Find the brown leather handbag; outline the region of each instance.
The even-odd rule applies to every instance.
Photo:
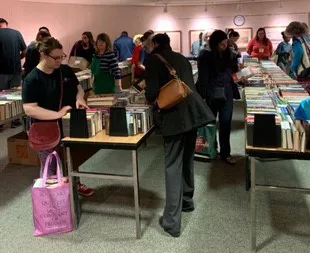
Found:
[[[36,122],[31,124],[29,131],[29,145],[36,151],[44,151],[52,149],[56,147],[60,142],[61,134],[59,125],[57,121],[51,121],[53,122],[47,121],[49,122]],[[61,109],[63,96],[63,84],[62,73],[60,73],[61,83],[61,93],[59,105],[59,110]]]
[[[160,110],[161,109],[169,109],[180,103],[185,100],[185,98],[192,94],[192,91],[189,86],[185,84],[182,80],[180,80],[175,70],[161,55],[157,54],[155,54],[165,65],[173,78],[172,80],[171,80],[160,89],[159,95],[157,99],[157,104]]]

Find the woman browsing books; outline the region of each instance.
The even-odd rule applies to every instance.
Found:
[[[63,51],[63,48],[59,41],[52,37],[48,37],[38,44],[41,60],[37,67],[30,72],[24,80],[22,92],[23,107],[26,114],[29,118],[28,122],[31,124],[30,131],[31,132],[32,123],[37,123],[44,122],[53,124],[53,122],[57,121],[62,134],[62,128],[61,119],[73,108],[88,108],[84,99],[84,92],[71,68],[66,65],[61,65],[66,56]],[[48,155],[55,151],[60,151],[60,143],[56,144],[56,146],[47,150],[45,148],[37,149],[41,164],[41,176]],[[94,194],[93,190],[88,188],[79,182],[79,193],[84,196],[90,196]],[[49,175],[56,175],[56,161],[54,160],[48,171]],[[47,140],[49,132],[43,137]]]
[[[238,67],[237,60],[233,53],[228,46],[228,39],[226,33],[220,30],[216,30],[210,37],[209,44],[210,48],[201,54],[198,60],[198,76],[197,89],[201,96],[206,99],[207,104],[209,105],[215,116],[219,115],[219,129],[220,151],[220,156],[222,160],[231,165],[236,163],[235,159],[231,156],[230,138],[233,108],[233,99],[240,99],[240,95],[237,86],[233,81],[232,74],[238,71]]]
[[[108,35],[104,33],[97,35],[96,46],[97,51],[95,56],[92,61],[91,68],[92,73],[94,77],[94,90],[95,94],[110,94],[115,93],[122,90],[121,81],[122,78],[120,68],[119,69],[117,58],[113,50],[112,44],[110,39]]]

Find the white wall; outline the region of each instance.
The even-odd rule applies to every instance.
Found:
[[[132,35],[143,32],[149,29],[164,31],[181,30],[183,39],[183,52],[186,56],[189,52],[189,30],[212,28],[223,29],[230,27],[234,27],[233,21],[233,17],[238,14],[244,15],[246,19],[245,27],[253,27],[254,34],[260,26],[279,26],[286,25],[290,22],[296,20],[304,22],[310,22],[310,8],[309,1],[299,1],[283,2],[283,8],[279,8],[278,3],[271,3],[249,4],[243,5],[239,12],[236,5],[219,5],[208,8],[208,12],[205,12],[203,6],[180,7],[168,7],[168,13],[164,13],[162,7],[120,7],[55,4],[20,2],[16,0],[1,0],[0,17],[6,18],[9,22],[11,27],[15,28],[21,31],[27,43],[34,39],[38,28],[43,25],[50,28],[52,35],[60,39],[68,53],[76,40],[80,39],[82,32],[89,30],[93,32],[94,36],[101,32],[107,32],[113,39],[117,37],[122,30],[126,30]]]

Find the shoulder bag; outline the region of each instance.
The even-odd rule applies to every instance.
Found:
[[[59,125],[57,121],[47,121],[45,122],[35,122],[31,124],[29,131],[29,145],[36,151],[43,151],[52,149],[56,147],[60,142],[61,135],[60,133],[60,129]],[[60,72],[61,84],[61,92],[59,104],[59,110],[61,110],[63,95],[63,83],[62,72]]]
[[[185,98],[192,94],[192,91],[189,86],[185,84],[182,80],[180,80],[175,70],[161,55],[157,54],[154,54],[164,63],[173,79],[171,80],[163,86],[160,90],[159,95],[157,99],[157,104],[160,110],[161,109],[169,109],[180,103],[185,100]]]

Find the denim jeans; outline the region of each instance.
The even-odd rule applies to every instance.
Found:
[[[230,88],[227,92],[227,99],[226,101],[221,103],[217,103],[216,101],[211,102],[209,106],[213,113],[215,117],[219,116],[219,132],[220,152],[220,156],[223,160],[229,156],[231,152],[230,139],[231,127],[233,111],[233,98],[232,91]]]

